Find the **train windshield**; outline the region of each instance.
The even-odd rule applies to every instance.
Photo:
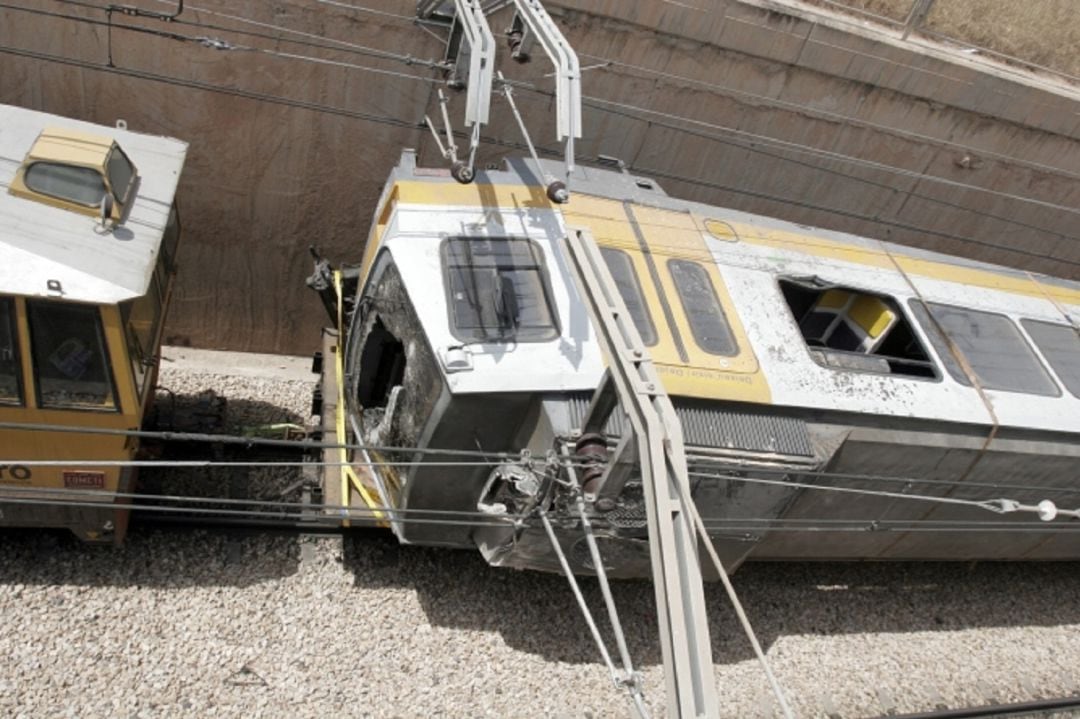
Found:
[[[31,336],[31,351],[39,405],[45,408],[68,409],[115,409],[116,405],[100,315],[97,307],[44,301],[27,301],[27,310]]]
[[[455,337],[464,342],[503,341],[536,342],[554,339],[559,333],[551,303],[549,289],[539,248],[529,240],[517,238],[451,238],[444,244],[443,255],[449,301],[451,329]]]
[[[12,298],[0,298],[0,403],[9,404],[21,404],[20,371],[17,340],[15,329],[15,316]]]

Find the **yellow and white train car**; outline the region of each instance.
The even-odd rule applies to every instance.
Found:
[[[180,227],[174,200],[188,145],[180,141],[96,125],[16,107],[0,106],[0,526],[66,527],[84,539],[121,541],[127,516],[115,494],[130,492],[134,481],[132,468],[92,462],[120,462],[134,458],[139,443],[131,437],[108,432],[139,430],[154,395],[162,328],[172,289]],[[91,464],[38,465],[34,462],[87,462]],[[99,434],[73,433],[76,429],[104,430]]]
[[[446,172],[418,168],[408,150],[386,184],[362,261],[355,298],[346,290],[340,329],[326,348],[342,359],[338,378],[327,369],[325,431],[342,442],[433,450],[479,450],[493,457],[581,450],[582,417],[606,367],[561,244],[570,227],[587,229],[596,241],[683,423],[695,501],[729,564],[751,559],[1047,559],[1080,557],[1080,534],[1039,522],[1030,514],[997,515],[948,498],[1053,500],[1063,507],[1080,507],[1080,284],[671,198],[650,180],[607,169],[575,169],[569,203],[552,204],[528,162],[512,160],[501,170],[481,172],[470,186],[458,184]],[[499,527],[390,521],[403,542],[478,547],[493,564],[558,570],[555,555],[533,511],[547,510],[576,571],[591,571],[580,524],[565,503],[564,488],[540,462],[499,466],[383,465],[332,476],[327,495],[357,505],[387,503],[413,519],[448,510],[514,517]],[[614,575],[645,575],[650,571],[640,485],[633,471],[618,497],[588,505]],[[617,416],[605,428],[609,447],[623,431]],[[423,459],[454,461],[455,455],[428,454]],[[855,492],[822,491],[822,486],[847,487]],[[392,459],[421,459],[420,455],[393,453]],[[353,455],[358,463],[387,457]]]

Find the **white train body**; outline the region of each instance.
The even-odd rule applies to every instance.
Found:
[[[439,171],[418,169],[408,151],[386,185],[359,272],[357,296],[341,327],[343,362],[340,397],[327,412],[327,431],[362,445],[481,451],[494,458],[574,452],[586,406],[606,366],[562,249],[568,228],[585,227],[600,246],[684,425],[697,504],[729,563],[753,559],[1043,559],[1080,557],[1076,520],[1042,524],[1030,514],[997,515],[971,506],[894,497],[881,492],[979,500],[1006,497],[1027,503],[1049,498],[1063,507],[1080,507],[1080,284],[669,198],[652,181],[613,171],[577,168],[568,205],[552,205],[526,164],[515,160],[463,187]],[[556,570],[553,552],[534,515],[539,507],[558,519],[559,537],[579,572],[591,571],[554,468],[509,460],[502,466],[381,466],[365,479],[372,497],[406,511],[413,520],[438,511],[505,513],[507,521],[481,527],[417,522],[390,523],[405,542],[479,547],[493,564]],[[615,574],[647,574],[646,530],[635,472],[616,502],[590,508]],[[623,429],[617,417],[604,430],[613,446]],[[836,492],[803,485],[867,489],[869,493]]]

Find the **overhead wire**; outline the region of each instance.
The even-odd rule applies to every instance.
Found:
[[[583,103],[587,106],[591,103],[606,104],[625,110],[693,124],[739,136],[745,136],[756,142],[777,146],[791,152],[807,154],[911,178],[941,183],[966,190],[988,193],[998,197],[1031,203],[1051,209],[1080,214],[1080,210],[1071,207],[926,174],[822,149],[778,139],[685,116],[595,97],[583,96]],[[285,53],[258,48],[236,47],[303,61],[317,62],[385,74],[396,75],[389,71],[292,53]],[[354,46],[376,56],[412,64],[419,62],[429,67],[440,67],[433,61],[419,61],[411,56],[391,53],[361,46]],[[283,31],[317,38],[312,34],[193,7],[189,9],[221,15],[238,22],[246,22]],[[1060,235],[1060,232],[996,214],[981,212],[978,214],[1039,231]],[[841,175],[849,179],[888,189],[895,189],[885,184],[816,165],[806,165],[825,172]],[[965,211],[969,209],[933,196],[919,194],[911,190],[909,195]],[[529,83],[514,82],[514,86],[550,96],[550,92],[542,90]],[[86,7],[101,7],[81,0],[54,0]],[[122,29],[163,34],[150,29],[132,26],[115,26]],[[401,72],[400,77],[416,80],[435,81]],[[714,135],[698,134],[705,139],[723,141]],[[761,153],[760,148],[737,145],[745,149]],[[684,132],[692,132],[686,127],[669,127]],[[226,28],[214,27],[223,31],[242,32]],[[187,24],[198,27],[203,24],[188,21]],[[778,159],[792,161],[788,158],[772,155]],[[612,108],[597,107],[610,113]],[[79,22],[85,19],[66,16]],[[650,121],[658,126],[667,127],[663,124]],[[352,46],[344,41],[333,41]]]
[[[978,500],[961,498],[952,496],[926,495],[911,493],[817,484],[786,480],[777,480],[733,474],[715,474],[690,471],[688,476],[729,481],[742,483],[805,489],[827,492],[841,493],[944,504],[980,509],[1001,514],[1005,514],[1015,511],[1028,511],[1009,507],[1011,500],[1000,498]],[[1060,510],[1055,508],[1056,513],[1080,518],[1080,508],[1076,509]]]
[[[272,95],[268,95],[205,83],[93,63],[16,48],[0,47],[0,52],[67,64],[100,71],[115,72],[134,77],[291,106],[318,112],[324,112],[416,129],[420,128],[419,121],[415,124],[402,121],[397,118],[386,117]],[[1080,267],[1080,262],[1053,257],[1014,246],[1003,246],[977,239],[862,214],[814,204],[745,189],[741,187],[728,186],[662,171],[637,168],[637,171],[663,178],[743,195],[884,225],[919,233],[936,236],[1040,259],[1046,259]],[[394,75],[393,71],[327,60],[327,64],[339,64],[357,69]],[[488,143],[519,149],[521,144],[492,138],[483,138]],[[807,165],[828,172],[833,172],[858,181],[865,180],[838,171]],[[542,154],[558,157],[560,150],[540,148]],[[1029,229],[1064,236],[1052,230],[1029,225]],[[529,85],[517,83],[518,86],[548,94]],[[999,217],[1002,221],[1026,225],[1010,218]],[[429,80],[402,72],[401,75],[413,79]],[[676,131],[695,133],[687,128],[673,127]],[[192,39],[206,44],[206,38]],[[758,152],[765,151],[751,147],[746,149]],[[938,198],[927,197],[928,200],[940,202]],[[1014,196],[1016,200],[1025,201],[1022,196]],[[317,62],[324,60],[303,56]],[[170,36],[159,31],[152,31],[156,34]],[[278,51],[264,51],[276,55]],[[980,189],[971,185],[968,189]],[[69,3],[76,0],[61,0]]]
[[[1080,180],[1080,174],[1066,168],[1035,162],[1024,158],[1003,154],[980,146],[966,145],[893,126],[885,125],[850,115],[832,112],[806,104],[785,101],[779,98],[751,92],[726,85],[619,61],[608,57],[580,52],[580,57],[594,61],[597,69],[607,70],[612,67],[624,68],[631,74],[645,75],[662,78],[669,81],[701,87],[716,92],[747,99],[757,103],[788,110],[801,115],[814,116],[855,126],[872,129],[944,148],[952,148],[965,152],[975,152],[980,156],[1031,168],[1043,172],[1058,174]]]
[[[209,83],[102,64],[9,46],[0,46],[0,53],[120,75],[182,87],[286,106],[414,130],[422,132],[424,127],[420,121],[414,123],[391,116],[381,116],[366,112]],[[908,224],[814,204],[783,197],[656,170],[638,168],[641,172],[653,177],[669,179],[814,210],[976,245],[1010,252],[1038,259],[1052,260],[1061,264],[1080,266],[1080,262],[1043,254],[1018,247],[1002,247],[986,241]],[[525,149],[522,144],[485,136],[483,142],[519,150]],[[538,147],[538,153],[550,156],[560,156],[561,150]],[[465,133],[454,133],[462,138]]]
[[[119,30],[151,35],[175,41],[197,44],[210,49],[225,52],[243,52],[260,54],[294,60],[363,71],[402,79],[432,83],[440,82],[434,78],[343,61],[324,58],[245,45],[239,45],[206,36],[195,36],[147,27],[74,16],[4,3],[0,3],[1,8],[97,26],[107,27],[111,30]],[[385,59],[402,60],[401,56],[386,53],[381,56]],[[433,62],[417,61],[411,64],[421,64],[428,67],[437,67]],[[54,0],[60,2],[86,5],[75,0]],[[325,49],[334,50],[337,49],[321,46]]]

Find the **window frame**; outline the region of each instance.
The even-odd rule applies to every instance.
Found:
[[[685,319],[696,346],[704,353],[719,357],[738,357],[742,351],[733,326],[728,317],[719,294],[706,266],[700,262],[677,257],[671,257],[664,264],[673,286]],[[687,299],[682,290],[683,286],[672,269],[675,264],[687,265],[702,273],[703,277],[707,283],[720,318],[726,330],[731,346],[731,351],[721,352],[707,347],[703,344],[699,333],[688,307]]]
[[[5,306],[9,309],[8,322],[8,329],[12,344],[12,359],[16,391],[16,397],[12,399],[0,397],[0,407],[26,407],[26,391],[23,370],[21,346],[19,330],[19,314],[17,305],[14,297],[4,296],[0,298],[0,306]]]
[[[123,151],[118,143],[114,142],[105,160],[103,177],[105,178],[107,190],[112,196],[116,203],[122,206],[126,205],[130,195],[138,176],[138,172],[136,167],[127,154]],[[116,153],[120,155],[126,163],[130,171],[130,176],[126,185],[123,189],[123,196],[118,195],[118,189],[114,186],[111,168],[111,163],[113,158]]]
[[[1061,389],[1076,398],[1080,400],[1080,382],[1077,382],[1075,389],[1064,379],[1062,374],[1030,330],[1028,325],[1041,325],[1065,330],[1077,337],[1078,344],[1080,344],[1080,330],[1074,324],[1067,324],[1041,319],[1023,317],[1019,319],[1019,324],[1022,331],[1027,337],[1033,347],[1052,373],[1053,377],[1057,379]],[[1080,360],[1080,354],[1077,359]]]
[[[629,275],[637,295],[637,300],[643,311],[642,320],[649,332],[648,336],[643,335],[637,319],[631,309],[627,308],[644,345],[651,348],[659,343],[659,333],[644,293],[644,288],[635,266],[633,257],[623,249],[601,245],[599,248],[606,267],[618,286],[618,281],[607,258],[608,255],[616,255],[625,260]],[[627,299],[619,292],[625,305]]]
[[[26,303],[26,317],[27,329],[30,341],[29,352],[36,407],[43,410],[67,412],[85,412],[111,414],[122,414],[121,400],[115,374],[111,349],[105,332],[101,306],[66,302],[59,302],[38,298],[27,298]],[[35,351],[35,333],[32,310],[35,305],[70,308],[86,309],[93,313],[95,330],[102,356],[105,360],[104,377],[108,384],[113,404],[97,406],[66,404],[61,405],[46,403],[42,395],[42,383],[38,368],[38,363]]]
[[[100,170],[83,165],[71,164],[49,160],[37,160],[27,165],[23,174],[22,180],[28,190],[39,195],[82,207],[95,208],[100,206],[102,200],[92,203],[86,203],[67,196],[59,195],[45,190],[33,185],[30,180],[32,170],[39,165],[53,166],[85,171],[95,175],[100,179],[104,195],[112,195],[112,191],[107,182],[105,177]]]
[[[948,342],[938,327],[940,320],[936,320],[929,306],[934,305],[953,310],[1001,318],[1006,321],[1054,391],[1050,393],[1035,392],[998,386],[992,386],[971,367],[979,381],[979,387],[987,391],[1005,392],[1033,397],[1057,398],[1062,396],[1062,387],[1058,385],[1053,374],[1048,370],[1034,344],[1022,329],[1017,320],[1005,313],[1001,312],[921,299],[912,297],[908,302],[918,325],[924,332],[945,370],[956,383],[962,386],[975,388],[970,378],[950,349]],[[920,304],[930,320],[929,326],[924,325],[919,313],[913,309]],[[971,358],[964,353],[966,362],[971,365]]]
[[[558,308],[554,300],[545,254],[538,242],[526,236],[512,235],[491,237],[484,236],[454,235],[444,238],[440,245],[440,267],[447,310],[447,322],[451,335],[462,344],[532,344],[550,342],[561,338],[562,332]],[[488,335],[481,337],[475,337],[477,330],[461,329],[457,325],[453,292],[451,284],[451,269],[458,267],[476,269],[476,265],[450,265],[450,248],[454,242],[470,243],[479,241],[512,243],[520,242],[525,244],[533,261],[532,265],[521,267],[510,267],[504,269],[536,271],[538,277],[543,301],[551,321],[543,336],[522,338],[517,335],[518,328],[510,328],[514,332],[499,336]],[[501,268],[497,265],[490,265],[497,270]]]
[[[800,279],[788,276],[775,276],[775,285],[785,312],[809,359],[817,366],[830,371],[848,372],[880,377],[930,383],[939,383],[943,381],[945,373],[931,351],[932,343],[921,325],[904,305],[902,299],[891,294],[878,291],[868,290],[854,285],[829,283],[822,286],[820,290],[837,289],[875,297],[888,301],[906,323],[915,339],[919,341],[933,375],[927,376],[912,374],[879,371],[854,367],[843,367],[825,363],[814,357],[813,348],[807,342],[797,318],[784,293],[782,282],[803,286],[807,278]],[[879,355],[824,348],[829,351],[841,354],[888,359],[887,355]],[[902,360],[903,358],[896,357],[892,359]]]

